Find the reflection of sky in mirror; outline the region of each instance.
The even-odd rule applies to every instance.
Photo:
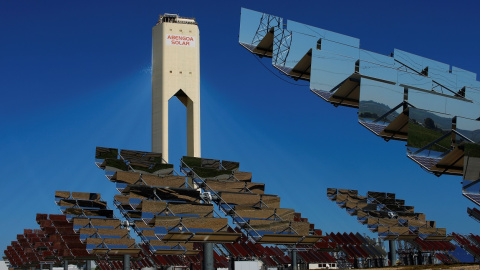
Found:
[[[400,70],[398,70],[397,75],[397,80],[398,84],[409,86],[426,90],[431,90],[432,88],[432,82],[431,78],[430,78],[416,74],[411,72]]]
[[[307,35],[315,36],[315,37],[329,40],[355,47],[359,47],[360,43],[359,39],[348,36],[334,32],[319,28],[300,23],[294,21],[288,20],[287,25],[288,30],[303,33]]]
[[[249,9],[242,8],[241,11],[240,29],[239,36],[239,41],[243,43],[251,44],[261,21],[262,16],[264,13],[257,12]]]
[[[463,87],[457,87],[456,80],[456,76],[450,73],[445,73],[445,72],[432,69],[431,71],[429,68],[429,77],[430,77],[436,82],[449,89],[454,92],[457,92],[461,88]],[[448,91],[447,91],[442,92],[449,95],[450,95],[454,94]],[[435,91],[439,91],[435,88],[434,89]]]
[[[408,89],[408,102],[413,106],[425,110],[437,112],[446,113],[446,97],[438,95],[428,92],[420,91],[412,89]]]
[[[469,71],[453,66],[452,67],[452,74],[456,75],[458,77],[462,77],[469,80],[476,80],[476,73]]]
[[[359,52],[360,60],[369,62],[388,67],[393,68],[394,68],[394,58],[393,58],[389,56],[373,52],[366,50],[360,49],[360,54]]]
[[[480,182],[474,183],[476,181],[472,181],[466,180],[464,179],[462,183],[463,185],[463,191],[469,193],[480,193]],[[472,186],[467,186],[470,185]],[[472,184],[473,183],[475,184]]]
[[[342,56],[326,52],[325,51],[313,50],[312,55],[312,62],[310,84],[310,89],[329,91],[348,78],[355,72],[355,59]]]
[[[291,68],[293,68],[305,55],[310,49],[315,48],[318,38],[312,36],[297,32],[292,32],[291,43],[290,49],[288,55],[286,59],[285,66]],[[278,52],[274,52],[274,58]]]
[[[376,53],[361,49],[359,53],[360,62],[359,63],[359,71],[361,75],[397,83],[397,71],[394,67],[394,60],[392,57]]]
[[[429,71],[432,70],[440,71],[445,73],[449,73],[450,66],[449,65],[420,56],[397,49],[394,49],[394,58],[403,64],[413,69],[418,72],[422,72],[422,70],[428,67]]]
[[[467,101],[455,98],[445,98],[446,100],[446,113],[456,116],[459,116],[472,119],[477,119],[480,115],[480,105]]]
[[[449,114],[455,116],[459,116],[472,119],[477,119],[480,115],[480,105],[467,101],[462,100],[457,98],[441,95],[437,95],[430,92],[425,92],[412,89],[408,89],[408,100],[411,105],[418,108],[433,111]]]
[[[365,76],[375,78],[382,80],[387,81],[394,83],[397,81],[397,70],[381,65],[376,64],[369,62],[364,61],[360,61],[359,64],[359,73],[363,76]]]
[[[475,86],[469,87],[471,86],[466,86],[465,89],[465,98],[468,99],[473,100],[475,103],[480,104],[480,83],[475,81],[475,83],[470,83],[474,85]],[[459,77],[458,79],[457,77],[457,85],[459,85]],[[468,82],[464,82],[463,84],[460,83],[462,85],[464,85]]]
[[[367,112],[374,113],[380,116],[392,109],[398,105],[403,102],[403,88],[398,86],[384,83],[373,80],[362,78],[360,85],[360,94],[359,115],[363,112]],[[401,113],[404,108],[401,106],[395,111],[397,115]],[[390,116],[389,121],[393,120]]]
[[[286,67],[293,68],[310,49],[316,49],[317,43],[320,38],[322,38],[322,50],[333,52],[352,57],[358,58],[358,54],[359,40],[355,38],[350,37],[340,34],[289,20],[287,23],[287,29],[292,32],[292,40],[289,53],[285,65]]]
[[[456,125],[457,129],[465,130],[470,131],[480,130],[480,121],[472,120],[473,119],[468,119],[461,117],[457,117]]]
[[[480,142],[480,121],[473,120],[460,117],[457,117],[456,126],[456,130],[460,133],[465,136],[469,139],[476,142]],[[459,142],[465,140],[459,136],[457,136],[457,141]]]
[[[322,50],[338,54],[357,59],[359,59],[359,51],[360,51],[358,47],[355,47],[324,39],[322,39],[321,44],[321,50]]]

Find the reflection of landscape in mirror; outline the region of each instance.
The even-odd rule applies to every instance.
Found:
[[[480,156],[480,145],[476,143],[465,143],[464,146],[464,150],[465,156],[471,157],[475,157],[479,158]],[[479,177],[480,179],[480,175],[476,175]]]
[[[456,135],[456,144],[459,144],[465,141],[469,141],[470,140],[476,143],[480,143],[480,121],[473,120],[460,117],[457,117],[456,122],[456,131],[462,135]]]
[[[408,139],[407,147],[422,148],[432,144],[428,149],[433,151],[444,152],[448,151],[452,147],[451,137],[446,135],[450,133],[452,128],[452,118],[450,115],[433,112],[414,108],[410,108],[409,110]]]
[[[361,78],[360,89],[359,120],[365,122],[374,122],[378,124],[387,125],[391,122],[402,112],[403,108],[402,104],[403,100],[403,88],[397,86],[363,78]]]

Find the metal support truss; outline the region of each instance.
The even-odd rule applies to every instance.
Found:
[[[282,19],[278,17],[267,14],[263,14],[260,20],[260,22],[252,41],[252,45],[257,46],[263,38],[269,32],[272,27],[280,27],[282,22]]]

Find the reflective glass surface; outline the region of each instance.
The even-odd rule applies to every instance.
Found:
[[[457,79],[457,83],[456,83],[459,89],[464,88],[462,87],[467,87],[476,89],[477,91],[480,90],[480,82],[475,80],[469,79],[471,78],[461,76],[457,76],[456,81]]]
[[[288,21],[263,13],[243,9],[240,30],[240,43],[254,53],[260,56],[263,47],[266,56],[272,56],[272,65],[290,77],[310,81],[310,89],[321,98],[335,105],[358,107],[359,122],[377,135],[387,139],[407,140],[408,156],[430,171],[454,174],[462,173],[462,166],[474,168],[476,166],[473,158],[480,157],[477,147],[480,142],[476,135],[478,123],[475,119],[480,119],[480,82],[476,80],[476,73],[397,49],[390,56],[364,50],[359,48],[359,39],[293,21]],[[475,169],[468,169],[469,178],[475,175],[480,176]],[[457,116],[456,134],[452,131],[453,118]],[[464,165],[463,150],[470,164]],[[271,51],[267,52],[264,46],[271,46]]]
[[[294,21],[288,20],[287,23],[287,29],[293,31],[316,37],[333,41],[344,44],[350,46],[359,48],[360,43],[360,39],[352,37],[334,32],[319,28],[300,23]]]
[[[455,116],[459,116],[472,119],[477,119],[480,115],[480,106],[468,100],[451,96],[442,95],[433,93],[430,91],[424,91],[413,89],[408,89],[408,102],[413,106],[421,109],[449,114]]]
[[[408,89],[408,103],[412,106],[416,108],[431,111],[443,113],[447,113],[446,110],[446,97],[429,92],[413,89]]]
[[[465,93],[465,98],[474,102],[479,108],[478,110],[480,111],[480,84],[478,89],[469,87],[465,87],[460,91],[464,91]]]
[[[465,118],[476,119],[480,117],[480,107],[479,105],[467,100],[459,98],[455,98],[451,97],[453,98],[445,98],[446,102],[445,112],[452,115],[457,116],[463,117]]]
[[[316,48],[318,37],[313,36],[292,30],[288,27],[288,35],[283,36],[281,40],[275,42],[274,46],[273,59],[280,59],[276,63],[276,67],[278,68],[287,74],[297,66],[300,61],[304,58],[306,54],[310,52],[312,48]],[[285,48],[281,47],[286,43],[288,43],[288,53],[284,52]],[[304,70],[298,69],[301,67],[297,67],[297,72],[301,72]]]
[[[371,78],[389,82],[396,83],[397,79],[397,71],[394,67],[394,58],[387,56],[364,50],[360,50],[359,53],[360,60],[359,65],[359,73],[363,76]]]
[[[273,40],[273,33],[271,33],[274,27],[282,26],[283,22],[282,18],[263,13],[258,12],[243,8],[241,10],[241,17],[239,39],[240,44],[249,50],[256,53],[263,54],[268,54],[265,52],[270,51],[270,56],[272,49],[270,45]],[[269,38],[268,43],[265,39],[266,36],[268,40]]]
[[[454,66],[452,66],[452,74],[456,75],[458,77],[463,77],[463,78],[475,81],[476,79],[476,73],[465,70]]]
[[[397,83],[402,86],[411,87],[417,88],[425,90],[429,90],[428,91],[432,89],[433,85],[432,79],[412,72],[410,71],[406,71],[398,70],[397,75]]]
[[[312,63],[310,84],[310,88],[313,90],[329,91],[334,90],[344,81],[350,77],[351,75],[355,73],[355,65],[356,59],[331,53],[325,51],[313,50]]]
[[[332,41],[326,39],[322,39],[321,38],[319,48],[317,45],[317,49],[349,57],[357,59],[359,59],[360,53],[360,49],[357,47],[355,47]]]
[[[433,82],[433,90],[437,92],[449,95],[450,95],[454,94],[451,92],[458,92],[458,90],[462,87],[458,88],[457,85],[457,79],[455,75],[441,71],[440,71],[433,69],[429,69],[428,73],[430,78],[432,78]]]
[[[416,72],[421,73],[428,67],[428,71],[433,70],[440,72],[449,73],[449,69],[450,69],[449,65],[423,57],[410,53],[398,49],[394,49],[394,57],[397,62],[397,66],[399,67],[403,65]]]
[[[451,115],[418,109],[414,108],[410,108],[409,111],[408,140],[407,146],[409,154],[413,153],[416,155],[420,154],[419,149],[423,155],[432,156],[437,156],[449,150],[452,146],[451,137],[447,136],[452,130],[452,117]]]
[[[368,128],[378,135],[384,128],[402,113],[403,109],[403,103],[404,89],[396,85],[388,84],[373,80],[362,78],[360,84],[360,95],[359,110],[358,114],[360,122],[365,124],[367,128]]]
[[[462,135],[457,135],[456,138],[457,138],[456,143],[459,144],[462,142],[467,141],[478,143],[480,143],[480,121],[473,120],[460,117],[457,117],[456,122],[456,131]]]

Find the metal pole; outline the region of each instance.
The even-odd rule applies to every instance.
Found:
[[[86,260],[86,270],[91,270],[91,260]]]
[[[213,243],[204,243],[203,248],[203,270],[214,270],[214,264],[213,247]]]
[[[124,270],[130,270],[130,254],[124,254],[123,267]]]
[[[229,261],[229,270],[235,270],[235,260],[234,256],[230,256]]]
[[[64,270],[68,270],[68,260],[65,260],[64,263]]]
[[[298,269],[297,258],[297,252],[294,250],[292,250],[291,253],[291,258],[292,270],[296,270]]]
[[[417,256],[417,264],[419,265],[423,265],[423,256],[421,251],[419,249]]]
[[[50,263],[49,266],[49,270],[53,270],[53,263]]]
[[[395,266],[396,264],[397,257],[396,250],[396,240],[389,240],[389,251],[391,266]]]

